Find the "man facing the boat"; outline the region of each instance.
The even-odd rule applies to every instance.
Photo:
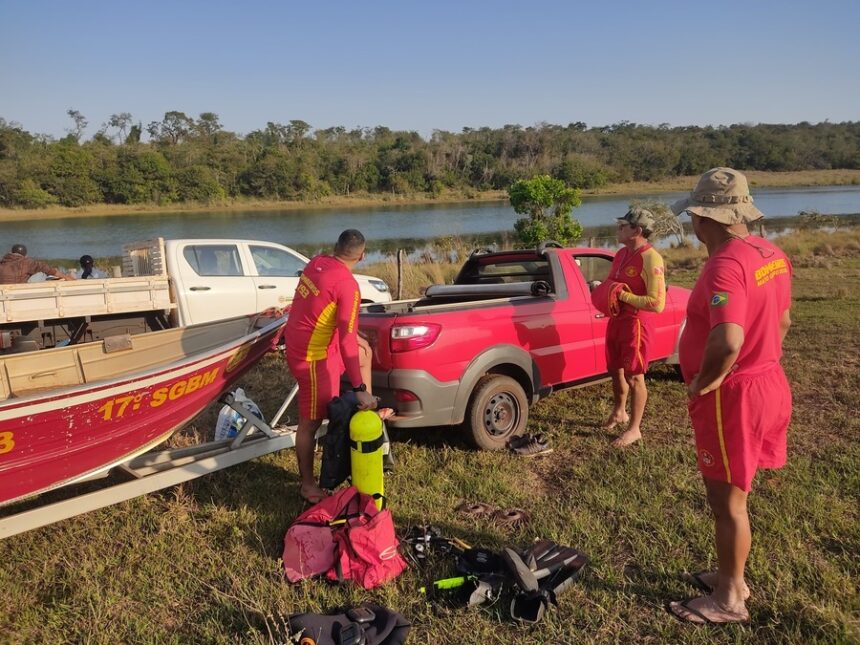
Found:
[[[360,410],[375,407],[376,401],[369,391],[369,346],[358,337],[358,314],[361,301],[359,286],[352,274],[354,266],[364,258],[365,238],[358,230],[348,228],[338,237],[333,256],[321,255],[314,257],[303,270],[290,310],[285,330],[286,356],[290,371],[298,383],[299,415],[296,439],[296,452],[301,483],[301,495],[307,502],[316,503],[326,496],[315,480],[313,470],[314,436],[326,415],[327,404],[340,393],[341,375],[345,372],[359,403]]]

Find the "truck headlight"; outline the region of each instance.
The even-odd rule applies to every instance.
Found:
[[[377,290],[381,292],[389,292],[389,287],[383,280],[373,279],[368,280],[369,284],[373,286]]]

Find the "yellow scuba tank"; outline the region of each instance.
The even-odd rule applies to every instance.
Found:
[[[383,423],[378,414],[371,410],[361,410],[354,414],[349,425],[352,483],[360,492],[373,496],[378,509],[382,510],[384,505],[383,468],[383,446],[384,442]]]

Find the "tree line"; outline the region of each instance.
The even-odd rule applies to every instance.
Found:
[[[17,123],[0,118],[0,205],[7,207],[79,206],[96,203],[120,204],[190,202],[216,202],[228,199],[314,200],[333,195],[442,193],[455,191],[468,196],[476,191],[506,189],[516,181],[540,174],[556,178],[575,188],[595,188],[611,182],[652,181],[680,175],[694,175],[721,164],[745,170],[782,171],[860,167],[860,122],[668,127],[623,122],[601,127],[588,127],[582,121],[564,126],[544,123],[529,127],[465,128],[459,133],[437,130],[427,139],[412,131],[394,131],[386,127],[316,129],[300,119],[284,124],[273,122],[244,136],[224,129],[216,112],[206,112],[194,117],[173,110],[145,126],[126,112],[115,114],[87,139],[88,119],[77,110],[68,110],[72,124],[63,138],[30,133]]]

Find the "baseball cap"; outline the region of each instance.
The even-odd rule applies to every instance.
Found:
[[[647,209],[639,207],[633,207],[622,217],[617,219],[618,222],[623,222],[633,226],[638,226],[647,231],[653,232],[655,225],[655,219],[653,213]]]

